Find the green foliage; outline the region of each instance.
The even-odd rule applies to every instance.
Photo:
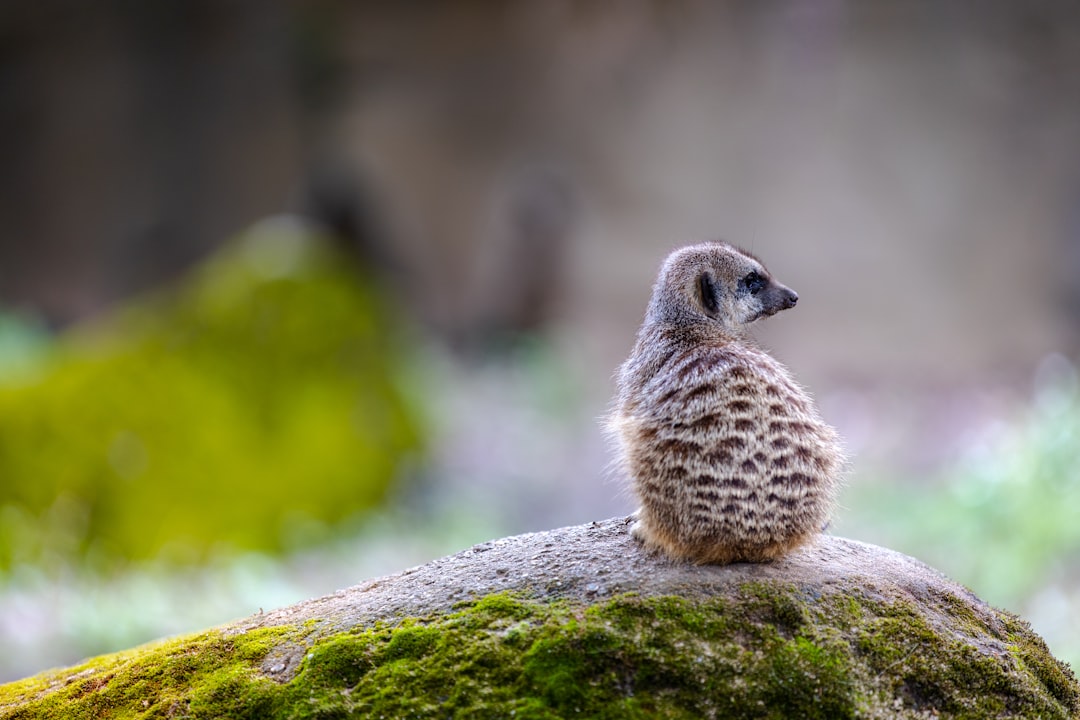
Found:
[[[1053,379],[1038,383],[1034,402],[1026,414],[971,449],[967,455],[932,482],[917,483],[897,481],[852,487],[841,501],[846,508],[840,531],[914,555],[970,586],[992,603],[1017,608],[1035,591],[1051,582],[1063,559],[1080,556],[1080,522],[1076,522],[1080,498],[1080,401],[1075,370],[1060,356],[1050,362],[1058,367]]]
[[[941,712],[956,718],[1013,717],[1067,718],[1080,711],[1080,694],[1075,677],[1053,659],[1029,627],[1004,614],[981,621],[955,597],[919,606],[856,595],[810,597],[786,584],[754,583],[739,598],[617,597],[594,606],[528,601],[502,595],[491,596],[451,614],[317,637],[316,627],[263,629],[234,635],[213,632],[130,653],[98,659],[79,669],[48,673],[0,688],[0,718],[256,717],[263,718],[430,717],[757,718],[923,717]],[[258,670],[273,647],[284,646],[305,657],[297,675],[273,683]],[[944,628],[924,617],[926,611],[946,612]],[[993,652],[967,639],[967,632],[996,644]]]
[[[418,425],[402,390],[398,372],[405,351],[373,289],[349,263],[315,238],[292,229],[256,230],[213,257],[171,292],[131,303],[89,327],[77,328],[56,339],[32,374],[22,372],[0,377],[0,567],[23,562],[47,563],[79,556],[107,564],[119,558],[197,559],[217,550],[278,550],[319,536],[327,527],[381,502],[408,456],[419,449]]]

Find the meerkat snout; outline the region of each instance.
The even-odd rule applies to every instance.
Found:
[[[793,290],[778,283],[769,288],[769,296],[762,301],[765,308],[765,316],[770,316],[780,311],[795,307],[798,301],[798,294]]]
[[[675,250],[662,265],[635,347],[618,372],[616,407],[608,422],[619,443],[620,460],[641,503],[633,534],[647,546],[675,558],[704,563],[772,560],[809,540],[827,524],[838,486],[843,454],[836,432],[821,419],[809,395],[798,386],[785,367],[761,349],[748,336],[747,325],[796,305],[799,294],[776,281],[755,256],[725,243],[708,243]]]

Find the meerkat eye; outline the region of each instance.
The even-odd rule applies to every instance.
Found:
[[[710,273],[706,272],[700,276],[698,281],[702,305],[706,312],[714,316],[719,310],[719,298],[718,289]]]
[[[754,270],[743,278],[742,283],[747,290],[753,295],[757,294],[765,287],[766,283],[763,277]]]

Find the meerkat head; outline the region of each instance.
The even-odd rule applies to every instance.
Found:
[[[729,333],[740,335],[745,332],[745,327],[756,320],[795,306],[799,296],[794,291],[776,281],[760,261],[748,252],[722,242],[713,242],[683,248],[672,253],[664,263],[655,286],[646,320],[683,326],[692,325],[714,325]]]

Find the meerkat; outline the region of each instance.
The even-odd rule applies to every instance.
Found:
[[[750,324],[796,305],[798,294],[774,280],[761,262],[748,252],[718,241],[682,248],[672,253],[663,263],[632,353],[618,371],[616,403],[608,424],[619,445],[620,461],[641,503],[632,532],[646,547],[677,559],[700,563],[761,562],[772,560],[807,542],[828,524],[844,459],[837,433],[821,419],[812,400],[786,369],[748,336]]]

